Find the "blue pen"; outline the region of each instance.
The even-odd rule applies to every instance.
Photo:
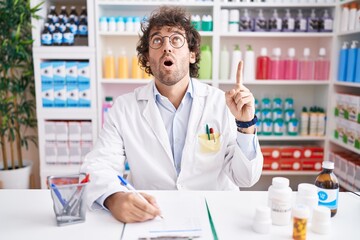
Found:
[[[54,183],[53,184],[52,182],[51,187],[53,190],[55,194],[59,200],[63,207],[67,204],[65,200],[62,198],[61,194],[58,189]]]
[[[119,174],[118,177],[122,184],[129,190],[135,194],[141,199],[145,202],[148,203],[149,203],[137,190],[122,177]],[[164,216],[160,215],[161,218],[164,218],[162,217]]]

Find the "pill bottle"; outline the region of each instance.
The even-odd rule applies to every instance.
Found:
[[[272,224],[281,226],[288,225],[291,219],[291,210],[292,194],[292,190],[289,186],[289,179],[282,177],[274,177],[272,180],[272,184],[268,190],[268,205],[271,210],[271,214]]]

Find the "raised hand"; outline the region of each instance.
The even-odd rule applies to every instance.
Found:
[[[243,85],[243,61],[241,60],[238,65],[237,73],[236,78],[236,84],[232,90],[225,92],[226,101],[227,105],[232,113],[236,119],[240,121],[245,122],[251,121],[254,117],[255,112],[254,101],[254,97],[250,90]]]

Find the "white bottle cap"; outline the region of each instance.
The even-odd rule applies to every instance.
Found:
[[[313,196],[317,197],[317,187],[315,185],[307,183],[300,183],[298,186],[298,194],[302,195],[303,196],[308,196],[312,197]]]
[[[231,9],[230,12],[229,17],[229,21],[232,22],[239,22],[239,20],[240,14],[238,9]]]
[[[319,55],[321,56],[325,56],[326,54],[326,49],[324,48],[320,48],[319,51]]]
[[[325,234],[330,232],[331,228],[331,210],[328,208],[324,206],[317,206],[313,211],[313,215],[312,219],[313,219],[311,226],[312,231],[319,234]]]
[[[296,204],[294,208],[293,206],[292,212],[292,216],[296,218],[305,219],[307,219],[309,216],[310,212],[308,206],[307,206],[303,204],[297,204],[297,206]]]
[[[310,56],[310,49],[308,48],[304,48],[303,55],[307,57],[308,56]]]
[[[291,57],[295,57],[295,48],[289,48],[288,51],[288,56]]]
[[[267,56],[267,48],[264,47],[262,48],[261,49],[260,55],[263,56]]]
[[[281,48],[274,48],[273,51],[273,55],[276,56],[281,56]]]
[[[266,234],[270,232],[271,222],[271,210],[269,207],[265,206],[260,206],[256,208],[256,211],[253,223],[253,230],[258,233],[262,234]]]
[[[322,168],[329,169],[334,169],[334,162],[327,161],[323,161],[322,164]]]
[[[283,188],[288,187],[290,182],[288,178],[280,177],[276,177],[272,178],[272,184],[274,187],[275,188]]]

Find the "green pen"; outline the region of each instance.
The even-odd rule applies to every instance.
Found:
[[[206,124],[206,133],[208,137],[208,140],[210,140],[210,132],[208,124]]]

